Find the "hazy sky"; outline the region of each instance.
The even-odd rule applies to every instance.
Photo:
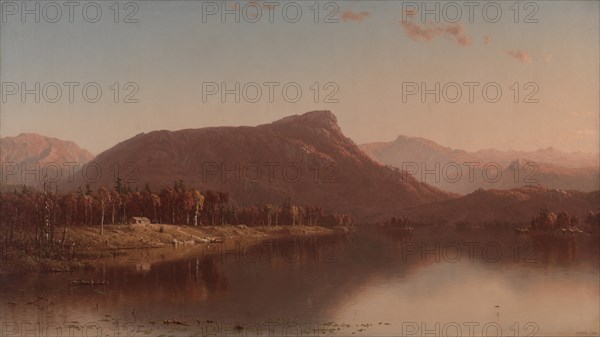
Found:
[[[394,140],[398,135],[420,136],[454,148],[473,150],[487,148],[532,150],[551,146],[568,151],[599,152],[599,1],[542,1],[525,3],[497,2],[503,12],[495,23],[495,6],[473,8],[472,22],[465,2],[440,2],[440,22],[435,24],[433,14],[423,19],[420,11],[413,13],[401,1],[319,2],[317,20],[313,2],[296,2],[303,12],[295,24],[296,6],[274,1],[273,7],[260,3],[262,17],[255,16],[257,5],[228,1],[227,8],[241,13],[239,24],[231,13],[222,21],[220,4],[197,1],[175,1],[121,2],[117,18],[113,2],[97,2],[103,13],[94,24],[95,7],[86,7],[87,15],[82,14],[83,1],[74,10],[71,24],[67,6],[58,1],[63,15],[54,23],[57,11],[45,2],[28,1],[30,10],[40,4],[40,24],[31,13],[22,18],[21,2],[2,1],[0,76],[3,90],[0,131],[2,137],[31,132],[74,141],[96,154],[136,134],[159,129],[172,130],[222,125],[255,125],[317,109],[334,111],[344,132],[357,143]],[[232,89],[237,81],[248,89],[237,104],[230,93],[223,104],[219,93],[203,98],[208,82],[223,83]],[[423,103],[419,93],[403,97],[412,87],[410,82],[433,89],[440,82],[440,103],[430,93]],[[81,93],[84,83],[97,82],[103,94],[97,103],[87,103]],[[20,85],[32,88],[40,82],[40,103],[30,93],[22,103]],[[281,89],[288,81],[302,88],[302,96],[294,103],[295,85],[288,85],[288,96],[284,97]],[[494,103],[495,87],[488,85],[488,96],[483,97],[482,86],[495,83],[502,89],[502,96]],[[78,82],[70,104],[66,82]],[[138,103],[122,102],[136,87],[140,89],[133,97]],[[258,83],[263,95],[253,103],[257,88],[247,83]],[[273,87],[273,102],[269,101],[269,86],[264,82],[279,82]],[[318,103],[314,103],[314,82],[320,85]],[[455,104],[456,87],[448,83],[457,83],[463,94]],[[465,82],[474,82],[472,103]],[[53,103],[57,87],[52,82],[58,83],[63,95]],[[323,22],[337,8],[336,22]],[[114,103],[115,83],[119,83],[119,103]],[[94,86],[88,86],[88,99],[96,96]],[[339,102],[327,102],[324,97],[339,89],[332,97]],[[456,22],[457,6],[463,12],[460,20]],[[514,102],[515,87],[519,87],[518,103]],[[135,12],[130,18],[139,22],[125,22],[126,16]]]

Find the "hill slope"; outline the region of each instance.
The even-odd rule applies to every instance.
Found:
[[[114,185],[114,168],[119,167],[119,176],[132,185],[142,186],[147,183],[156,188],[173,184],[176,179],[182,179],[187,186],[228,192],[232,201],[239,205],[252,205],[257,203],[280,202],[289,196],[298,204],[321,205],[326,211],[348,213],[361,220],[378,218],[381,214],[402,208],[452,198],[452,194],[444,192],[375,162],[361,151],[353,141],[345,137],[338,125],[336,117],[330,111],[315,111],[304,114],[287,117],[269,124],[252,127],[216,127],[175,131],[156,131],[135,136],[98,155],[93,161],[104,172],[97,181],[87,181],[78,175],[74,188],[88,182],[94,187]]]
[[[556,212],[565,211],[572,215],[577,215],[582,223],[589,211],[596,210],[600,207],[600,191],[592,192],[585,192],[550,189],[539,186],[531,185],[509,190],[479,190],[459,198],[422,205],[401,211],[400,215],[416,222],[432,223],[447,222],[451,224],[460,221],[468,221],[472,223],[499,222],[518,222],[527,224],[533,215],[543,208]]]

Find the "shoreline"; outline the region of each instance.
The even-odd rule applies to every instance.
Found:
[[[60,256],[48,258],[39,258],[21,251],[12,251],[16,256],[1,262],[0,274],[6,275],[22,273],[41,273],[74,272],[85,270],[94,270],[99,264],[106,263],[109,258],[119,256],[124,258],[140,250],[155,249],[173,247],[198,247],[229,241],[253,242],[271,239],[279,239],[295,237],[312,237],[332,235],[339,232],[333,229],[317,226],[265,226],[249,227],[244,225],[202,226],[171,225],[165,224],[150,224],[146,225],[104,225],[104,234],[100,235],[100,226],[92,226],[70,227]],[[64,228],[56,228],[56,233],[62,234]]]

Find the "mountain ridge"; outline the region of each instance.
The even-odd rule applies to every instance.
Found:
[[[132,178],[130,185],[141,187],[145,182],[156,188],[172,185],[174,180],[181,179],[188,185],[197,187],[203,190],[210,189],[229,193],[232,201],[240,205],[250,205],[260,203],[278,203],[290,197],[300,204],[314,204],[323,206],[329,212],[348,213],[358,218],[376,218],[382,209],[388,211],[428,202],[456,197],[453,193],[445,192],[400,173],[376,162],[368,156],[349,138],[344,135],[333,112],[320,110],[287,117],[270,123],[256,126],[215,127],[170,131],[162,130],[134,136],[99,154],[93,161],[104,172],[111,172],[110,167],[123,167],[129,163],[134,163],[135,167],[130,174],[120,175],[122,179]],[[77,176],[72,188],[88,183],[93,187],[114,185],[115,176],[105,174],[96,181],[87,181]]]
[[[503,151],[495,149],[489,149],[472,152],[443,146],[429,140],[418,137],[409,137],[400,135],[393,141],[362,144],[361,149],[375,160],[383,164],[406,169],[412,167],[411,171],[418,180],[427,182],[443,190],[461,194],[468,194],[480,188],[494,188],[511,189],[534,183],[538,183],[550,188],[579,190],[588,192],[600,189],[600,155],[577,152],[569,153],[551,148],[541,149],[534,151]],[[455,175],[461,179],[453,179],[453,177],[433,177],[425,170],[436,170],[439,176],[444,174],[443,169],[447,166],[461,167],[461,171]],[[499,167],[501,176],[497,182],[486,178],[483,171],[484,165]],[[479,165],[470,172],[468,165]]]
[[[530,219],[541,209],[546,209],[555,212],[566,211],[570,214],[578,217],[582,223],[589,211],[596,211],[600,209],[600,191],[586,192],[552,189],[537,185],[527,185],[517,188],[503,190],[499,189],[478,190],[456,199],[435,202],[424,205],[420,205],[402,210],[399,214],[414,222],[421,223],[439,224],[441,223],[450,224],[464,221],[475,224],[492,223],[518,223],[522,225],[527,225]]]
[[[92,160],[94,156],[88,151],[80,147],[74,142],[46,136],[40,135],[36,133],[22,133],[17,136],[0,138],[0,160],[3,164],[2,180],[2,184],[11,185],[25,185],[34,187],[40,184],[43,173],[65,176],[69,175],[69,168],[64,164],[75,163],[81,165],[85,164]],[[25,171],[34,172],[26,175],[22,176]],[[55,168],[61,168],[60,174]],[[49,172],[52,167],[53,172]]]

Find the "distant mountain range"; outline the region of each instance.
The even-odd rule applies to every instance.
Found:
[[[600,189],[599,154],[579,153],[569,153],[550,148],[533,151],[502,151],[490,149],[471,152],[445,147],[426,139],[415,137],[399,136],[395,141],[364,144],[360,146],[363,151],[374,159],[384,164],[408,170],[418,180],[448,191],[461,194],[469,193],[479,189],[509,189],[516,188],[529,184],[537,184],[556,189],[570,189],[582,191],[594,191]],[[502,173],[498,177],[497,172]]]
[[[571,215],[577,215],[582,223],[590,210],[598,210],[600,206],[600,191],[588,192],[570,191],[551,189],[540,186],[530,186],[532,185],[508,190],[479,190],[459,198],[426,204],[402,210],[399,215],[409,218],[412,222],[435,223],[446,222],[452,224],[461,221],[467,221],[474,224],[481,223],[516,223],[527,224],[531,217],[543,208],[556,212],[565,210]]]
[[[573,214],[583,216],[600,205],[598,177],[598,166],[593,166],[596,156],[578,153],[571,154],[552,149],[527,152],[487,150],[472,152],[451,149],[421,138],[400,137],[394,142],[357,145],[343,134],[334,115],[328,111],[315,111],[284,118],[275,122],[254,127],[214,127],[173,131],[156,131],[140,134],[118,144],[94,157],[74,143],[33,134],[26,134],[1,139],[3,174],[3,186],[23,184],[19,175],[6,175],[6,163],[26,164],[29,169],[38,164],[76,162],[82,165],[89,162],[90,171],[76,171],[70,183],[67,172],[63,172],[63,179],[58,182],[60,190],[74,190],[86,184],[93,188],[114,186],[117,178],[134,188],[143,188],[146,184],[155,189],[173,185],[180,178],[187,186],[229,193],[231,202],[241,206],[282,202],[288,198],[301,205],[319,205],[326,211],[350,214],[358,221],[375,222],[394,216],[405,216],[414,221],[431,222],[468,220],[473,221],[526,221],[543,206],[553,210],[566,210]],[[407,162],[424,163],[429,170],[438,162],[444,167],[445,163],[454,162],[460,165],[465,162],[499,163],[504,175],[495,184],[479,178],[470,183],[431,180],[431,173],[422,180],[418,171],[412,175],[399,169]],[[527,186],[528,182],[513,182],[514,167],[528,161],[535,161],[539,170],[534,176],[543,186]],[[481,168],[474,168],[472,175],[482,177]],[[520,168],[521,179],[530,173]]]
[[[41,182],[44,173],[51,177],[68,177],[69,173],[69,165],[74,170],[79,169],[73,165],[78,163],[78,167],[87,163],[92,160],[94,156],[88,151],[79,147],[78,145],[71,141],[67,141],[31,133],[23,133],[15,137],[8,137],[0,138],[0,160],[2,163],[2,185],[17,185],[38,186]]]

